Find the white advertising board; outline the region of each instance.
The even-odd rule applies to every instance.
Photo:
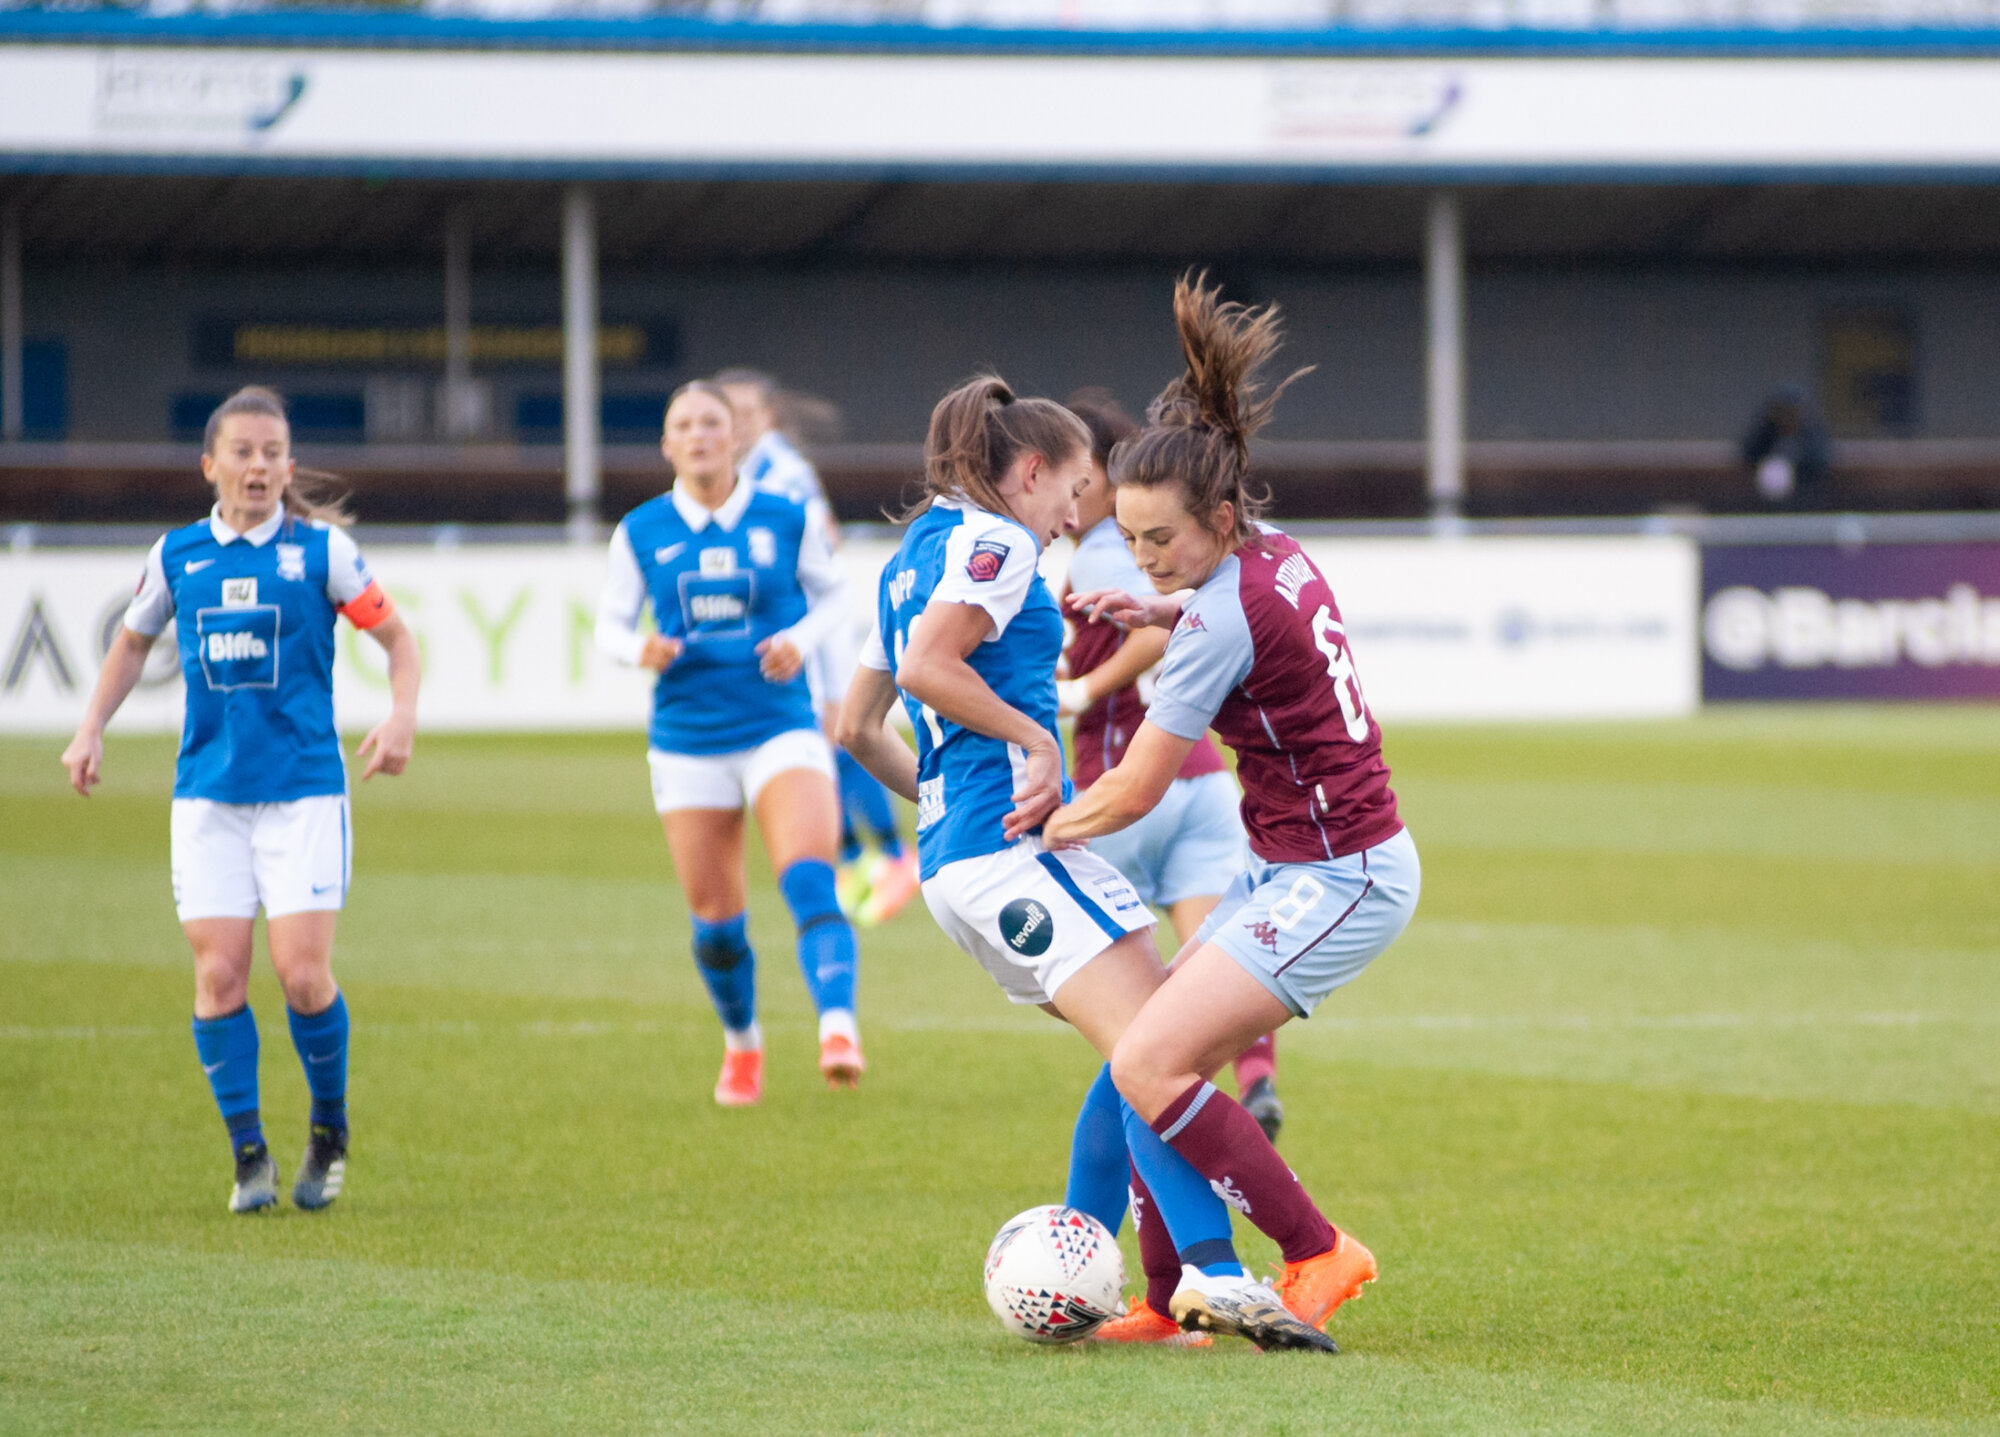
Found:
[[[723,166],[1138,168],[1168,171],[1285,167],[1713,170],[1828,167],[1912,170],[2000,165],[2000,61],[1984,58],[1639,57],[1331,58],[959,54],[579,52],[0,44],[0,153],[45,163],[97,156],[201,164],[409,165],[470,171],[552,165],[664,170]]]
[[[1698,704],[1698,562],[1691,543],[1662,539],[1306,540],[1341,602],[1369,703],[1383,720],[1612,718],[1689,714]],[[596,600],[605,567],[601,550],[552,547],[371,548],[369,563],[422,639],[427,664],[420,719],[429,730],[642,729],[648,709],[648,677],[600,657],[591,641]],[[0,731],[58,735],[73,730],[139,573],[139,552],[62,550],[0,555]],[[386,668],[374,643],[342,623],[337,636],[336,709],[343,728],[363,728],[387,713]],[[182,684],[168,637],[157,648],[147,678],[115,720],[125,731],[173,731],[180,723]],[[893,547],[882,540],[858,540],[845,546],[857,632],[870,624],[877,578]],[[1044,570],[1059,583],[1068,550],[1060,545],[1047,555]]]

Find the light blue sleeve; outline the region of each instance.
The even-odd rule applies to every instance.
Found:
[[[1094,529],[1075,549],[1068,571],[1068,588],[1078,593],[1104,589],[1117,589],[1142,597],[1155,593],[1153,586],[1136,564],[1123,540],[1113,529],[1108,540],[1099,537]]]
[[[1145,719],[1166,732],[1185,739],[1198,739],[1206,732],[1229,693],[1248,676],[1254,662],[1252,636],[1233,582],[1218,586],[1212,581],[1191,599],[1169,640]]]

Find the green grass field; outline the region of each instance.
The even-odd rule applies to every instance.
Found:
[[[170,743],[114,741],[96,799],[67,793],[52,741],[0,743],[0,1431],[807,1432],[2000,1432],[2000,720],[1990,709],[1727,712],[1666,726],[1392,730],[1389,754],[1427,877],[1412,931],[1358,983],[1281,1037],[1285,1153],[1330,1212],[1379,1253],[1383,1280],[1334,1320],[1345,1356],[1031,1347],[1002,1335],[979,1294],[980,1256],[1001,1219],[1061,1194],[1069,1122],[1096,1060],[1058,1023],[1011,1007],[917,906],[864,940],[863,1021],[872,1068],[858,1094],[824,1092],[782,908],[760,867],[753,900],[772,1065],[761,1109],[721,1112],[708,1100],[720,1042],[692,967],[636,738],[423,739],[412,772],[357,793],[357,877],[336,960],[357,1021],[351,1095],[357,1135],[347,1194],[330,1214],[227,1217],[228,1152],[186,1031],[192,978],[166,884]],[[304,1090],[268,967],[257,978],[266,1122],[287,1178],[304,1136]]]

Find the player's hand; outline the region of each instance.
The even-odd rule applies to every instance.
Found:
[[[1003,837],[1010,842],[1028,833],[1041,824],[1062,802],[1062,769],[1061,752],[1054,740],[1045,738],[1027,749],[1022,779],[1011,796],[1015,807],[1003,821]]]
[[[1108,589],[1082,592],[1069,596],[1068,603],[1070,610],[1092,622],[1110,622],[1127,629],[1151,626],[1170,628],[1179,620],[1180,606],[1176,599],[1160,595],[1135,596],[1121,590]]]
[[[646,637],[639,660],[639,666],[660,673],[666,672],[684,650],[684,642],[657,634]]]
[[[1059,717],[1072,717],[1082,713],[1091,706],[1091,701],[1084,679],[1062,679],[1057,682],[1056,689]]]
[[[369,732],[357,747],[356,758],[367,760],[361,778],[363,783],[379,771],[396,777],[404,772],[412,754],[414,743],[414,721],[393,713],[389,718]]]
[[[803,655],[790,637],[779,633],[765,639],[756,646],[755,651],[760,657],[760,672],[767,681],[775,683],[788,682],[797,675],[803,665]]]
[[[91,788],[99,782],[102,757],[102,736],[79,729],[65,750],[61,760],[67,771],[72,786],[81,796],[89,797]]]

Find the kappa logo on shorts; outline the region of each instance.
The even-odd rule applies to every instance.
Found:
[[[966,567],[967,574],[976,582],[990,582],[998,577],[1011,550],[1006,543],[991,539],[976,541]]]
[[[1275,953],[1278,946],[1278,931],[1274,924],[1268,921],[1259,920],[1245,925],[1246,928],[1257,941]]]
[[[1027,957],[1037,957],[1049,950],[1053,936],[1053,921],[1048,909],[1035,899],[1019,898],[1005,905],[999,916],[999,928],[1004,941],[1015,951]]]

